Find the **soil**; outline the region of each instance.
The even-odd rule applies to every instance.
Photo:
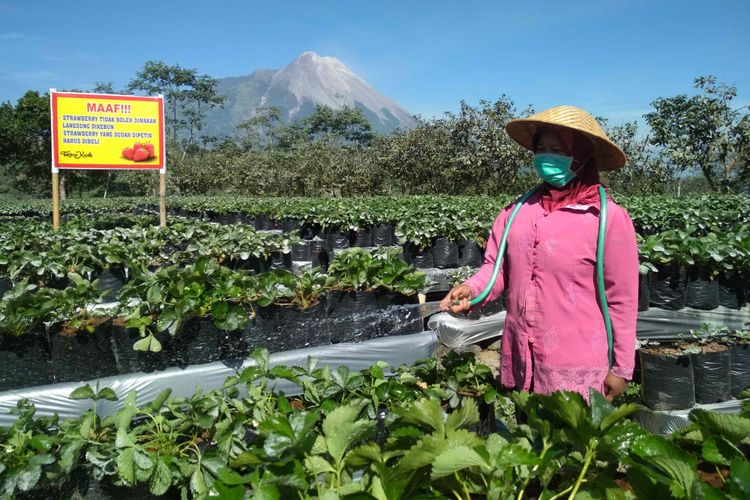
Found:
[[[698,465],[698,473],[701,481],[708,484],[713,487],[721,489],[724,487],[726,478],[728,478],[730,470],[725,467],[720,467],[718,471],[714,465],[704,462],[700,462]]]
[[[108,317],[94,317],[87,320],[86,325],[91,327],[95,329],[104,323],[105,323],[111,319]],[[65,336],[73,337],[82,330],[79,329],[71,328],[70,324],[66,323],[60,331],[60,335]]]
[[[659,356],[672,356],[676,357],[684,355],[685,346],[664,345],[665,346],[659,346],[643,348],[641,350],[642,352]]]
[[[729,346],[716,342],[711,342],[700,347],[703,353],[708,353],[723,352],[729,350]]]

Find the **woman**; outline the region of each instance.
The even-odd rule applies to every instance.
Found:
[[[638,255],[634,227],[626,211],[608,198],[604,258],[604,281],[613,334],[613,362],[610,368],[607,332],[597,296],[596,254],[599,223],[599,171],[621,168],[626,163],[626,156],[609,138],[590,114],[573,106],[559,106],[522,119],[510,121],[506,128],[511,138],[534,153],[535,170],[544,182],[542,188],[526,200],[513,221],[508,236],[504,260],[495,285],[483,303],[498,299],[507,290],[507,312],[502,341],[501,382],[506,387],[548,394],[557,390],[577,391],[588,399],[589,387],[599,390],[610,402],[626,389],[634,368],[638,289]],[[487,246],[484,263],[476,274],[449,292],[440,304],[444,311],[463,313],[469,310],[469,298],[479,296],[490,280],[500,242],[512,204],[501,211],[494,222]]]

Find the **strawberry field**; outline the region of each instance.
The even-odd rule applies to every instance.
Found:
[[[0,431],[0,493],[6,496],[110,498],[125,494],[237,498],[413,498],[417,497],[648,498],[656,492],[665,498],[742,498],[750,493],[746,441],[750,436],[749,412],[729,416],[698,409],[690,413],[691,426],[667,438],[655,436],[626,418],[639,407],[622,401],[614,408],[594,394],[588,407],[579,396],[561,393],[550,397],[497,392],[492,372],[468,355],[453,354],[402,368],[377,364],[361,373],[329,368],[268,366],[268,354],[417,333],[424,329],[423,317],[408,305],[442,296],[450,283],[431,283],[432,270],[447,270],[457,281],[481,263],[487,234],[495,216],[512,198],[414,196],[352,199],[183,197],[170,200],[169,227],[159,229],[155,199],[67,200],[63,205],[63,228],[51,229],[48,201],[0,202],[0,391],[224,361],[253,358],[255,364],[227,380],[223,389],[178,398],[166,392],[147,406],[136,406],[134,396],[91,384],[76,390],[69,397],[91,401],[91,410],[79,418],[63,421],[36,415],[31,402],[18,402],[16,424]],[[750,196],[706,195],[688,198],[632,197],[615,199],[629,210],[637,231],[641,263],[640,311],[745,311],[750,289]],[[653,408],[668,410],[744,397],[750,382],[750,342],[746,331],[708,325],[701,331],[684,331],[684,338],[649,346],[660,359],[688,359],[687,371],[662,371],[689,394],[679,401],[664,401],[644,378],[643,401]],[[113,416],[97,416],[97,401],[117,400],[121,407]],[[298,386],[298,396],[279,393],[270,382],[281,378]],[[504,408],[507,428],[494,426]],[[510,407],[525,415],[516,423]]]

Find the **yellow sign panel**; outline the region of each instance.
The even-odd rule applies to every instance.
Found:
[[[112,169],[159,170],[164,172],[166,167],[164,136],[164,109],[162,97],[149,97],[61,92],[51,91],[50,96],[51,100],[52,140],[52,167],[54,172],[60,169]]]

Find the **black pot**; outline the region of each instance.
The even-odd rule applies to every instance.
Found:
[[[730,369],[731,373],[730,377],[731,391],[731,396],[737,396],[744,390],[750,386],[750,344],[744,343],[737,343],[730,345]]]
[[[687,288],[686,293],[686,306],[693,308],[705,310],[711,310],[716,309],[719,305],[719,284],[718,280],[711,278],[709,270],[699,267],[697,268],[691,268],[688,274]]]
[[[270,256],[260,256],[250,255],[248,258],[243,260],[240,256],[232,256],[226,263],[227,267],[237,270],[237,269],[241,269],[253,271],[256,273],[263,273],[271,268],[271,260]]]
[[[668,310],[679,310],[685,307],[687,283],[685,269],[678,265],[671,265],[660,266],[657,273],[652,276],[650,284],[650,305],[656,307]]]
[[[421,249],[415,245],[410,243],[404,245],[403,255],[406,262],[412,264],[418,268],[430,268],[434,267],[434,262],[431,249]]]
[[[724,346],[720,346],[725,349],[714,352],[702,352],[693,356],[693,362],[695,385],[695,398],[697,403],[706,404],[721,402],[726,401],[730,398],[731,380],[731,370],[730,372],[731,359],[730,350]]]
[[[292,261],[312,261],[311,242],[308,240],[303,240],[298,243],[292,246]]]
[[[54,382],[86,381],[108,376],[116,375],[118,371],[117,365],[111,342],[111,319],[106,319],[96,326],[93,332],[83,331],[67,334],[63,333],[61,328],[52,329],[49,335]]]
[[[9,278],[5,277],[1,277],[3,278],[0,278],[0,299],[3,299],[2,298],[6,292],[12,288],[12,284]]]
[[[130,269],[127,265],[123,264],[111,264],[109,268],[110,273],[122,283],[127,283],[132,277],[132,273]]]
[[[461,267],[465,266],[476,267],[482,266],[483,255],[481,250],[477,243],[472,240],[465,239],[457,243],[459,252],[458,259],[458,266]]]
[[[276,251],[271,253],[270,260],[271,258],[271,266],[274,268],[288,269],[292,269],[293,265],[293,260],[292,253],[284,253],[280,251]]]
[[[272,305],[265,307],[256,307],[255,311],[256,315],[246,328],[243,334],[243,338],[249,353],[260,347],[266,347],[271,353],[284,352],[296,348],[304,343],[304,339],[291,337],[285,329],[285,321],[286,308],[276,305]]]
[[[42,329],[28,332],[18,337],[0,336],[0,366],[2,366],[2,377],[0,377],[0,391],[18,389],[27,387],[44,385],[54,382],[48,334]]]
[[[281,226],[282,232],[286,233],[300,230],[302,226],[302,221],[296,218],[284,217],[281,222]]]
[[[721,306],[733,309],[740,309],[746,304],[746,289],[745,280],[737,273],[723,274],[719,279],[719,303]]]
[[[310,240],[316,237],[321,235],[322,228],[320,224],[315,223],[311,223],[305,222],[300,229],[300,235],[303,239]]]
[[[374,246],[390,246],[395,244],[394,225],[382,223],[373,226],[371,230],[372,236],[372,242]]]
[[[691,357],[687,355],[663,355],[640,350],[641,380],[642,398],[644,403],[653,410],[675,410],[691,408],[695,405],[694,374]]]
[[[326,293],[327,317],[339,317],[350,316],[356,313],[360,313],[369,312],[380,309],[386,306],[380,297],[373,292],[367,291],[353,291],[331,290]]]
[[[329,250],[350,248],[350,235],[348,231],[342,230],[340,226],[332,226],[326,231],[325,236],[326,246]]]
[[[359,247],[372,247],[372,235],[370,230],[361,228],[353,233],[353,239],[352,246]]]
[[[639,274],[639,284],[638,307],[638,311],[645,311],[649,309],[650,297],[649,285],[650,279],[650,272],[645,274]]]
[[[180,366],[183,362],[182,357],[177,350],[176,341],[167,333],[158,333],[153,336],[161,343],[162,348],[160,353],[137,351],[132,347],[141,337],[136,329],[128,328],[114,321],[112,328],[112,344],[119,374],[142,372],[151,372],[165,369],[172,366]]]
[[[264,215],[258,215],[255,219],[255,230],[270,230],[274,229],[274,224],[272,220],[268,216]]]
[[[330,345],[331,339],[327,314],[326,297],[322,296],[317,304],[307,309],[302,309],[295,307],[279,307],[279,316],[280,340],[284,351],[309,347]]]
[[[105,269],[100,275],[99,278],[98,289],[102,291],[106,291],[107,293],[104,298],[104,302],[112,302],[117,300],[117,296],[124,283],[121,279],[114,275],[109,269]]]
[[[221,359],[221,351],[220,347],[223,334],[213,323],[212,317],[190,317],[183,322],[178,329],[174,339],[173,348],[178,360],[178,366],[183,366],[210,363]]]
[[[458,267],[458,256],[459,258],[458,245],[454,242],[443,237],[439,237],[434,240],[432,249],[433,263],[434,267],[442,269]]]
[[[328,250],[324,241],[319,239],[314,239],[310,241],[311,265],[313,268],[320,267],[322,272],[326,272],[330,261],[330,255]]]
[[[327,297],[329,324],[331,343],[352,342],[357,342],[379,337],[412,333],[422,331],[422,319],[418,309],[398,309],[390,306],[417,303],[416,295],[408,297],[398,294],[363,291],[329,291]]]

